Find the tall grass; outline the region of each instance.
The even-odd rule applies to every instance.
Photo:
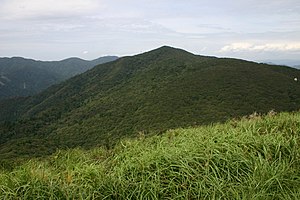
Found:
[[[226,123],[194,128],[170,130],[159,136],[152,136],[148,138],[141,137],[134,140],[124,140],[112,150],[107,150],[99,148],[88,151],[78,149],[58,152],[47,159],[29,161],[11,171],[1,170],[0,175],[0,199],[286,199],[300,199],[300,113],[291,114],[283,113],[275,116],[256,117],[252,119],[233,120]]]

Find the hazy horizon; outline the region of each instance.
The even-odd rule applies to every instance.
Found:
[[[295,0],[249,0],[245,1],[231,0],[225,2],[220,0],[204,1],[195,1],[163,0],[159,1],[151,0],[138,1],[134,0],[117,1],[97,0],[67,0],[63,1],[53,0],[0,0],[0,40],[1,44],[0,51],[0,57],[13,57],[17,56],[39,60],[61,60],[71,57],[78,57],[86,60],[90,60],[109,55],[123,57],[121,56],[133,55],[154,49],[164,45],[180,48],[199,55],[208,55],[222,57],[231,57],[255,61],[300,60],[300,2]]]
[[[223,58],[231,58],[244,60],[249,61],[253,61],[259,63],[263,63],[270,64],[287,66],[297,68],[297,70],[300,66],[300,59],[282,59],[284,60],[277,59],[272,59],[258,60],[254,60],[241,58],[226,56],[218,56],[216,57]],[[57,61],[61,61],[74,58],[75,59],[81,59],[87,61],[91,61],[96,60],[100,58],[107,57],[117,57],[119,58],[127,56],[132,56],[130,55],[119,56],[117,55],[103,55],[95,58],[87,59],[83,58],[78,56],[78,57],[75,56],[67,57],[60,59],[45,60],[32,58],[31,57],[15,56],[8,56],[0,57],[0,59],[3,58],[21,58],[31,60],[46,62]],[[196,54],[195,55],[207,56],[211,56],[212,55]],[[149,51],[154,50],[161,47],[158,47],[154,49],[150,49]],[[140,52],[143,53],[148,52],[146,51],[144,52]],[[175,47],[173,48],[177,48],[179,47]],[[182,49],[185,50],[187,49]]]

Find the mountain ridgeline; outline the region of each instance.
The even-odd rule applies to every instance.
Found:
[[[106,56],[90,61],[84,60],[77,58],[71,58],[60,61],[38,61],[19,57],[5,58],[0,58],[0,99],[15,97],[19,97],[32,95],[36,94],[41,91],[54,84],[58,83],[71,77],[84,72],[96,65],[116,60],[118,58],[114,56]]]
[[[271,110],[280,111],[294,111],[300,109],[300,82],[294,78],[300,79],[300,71],[289,67],[261,64],[235,59],[210,57],[195,55],[180,49],[165,46],[154,50],[134,56],[121,58],[115,61],[99,65],[88,71],[72,78],[60,84],[52,86],[38,95],[13,101],[2,102],[0,114],[2,122],[0,130],[0,154],[2,159],[23,156],[39,156],[52,153],[57,149],[79,147],[90,148],[96,146],[105,146],[109,148],[122,138],[151,133],[159,133],[168,129],[196,126],[216,122],[223,122],[229,119],[248,115],[254,112],[265,113]],[[1,109],[5,107],[9,110]]]

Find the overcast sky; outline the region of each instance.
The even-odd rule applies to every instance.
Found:
[[[241,58],[251,60],[300,59],[300,0],[167,0],[0,0],[0,57],[20,56],[43,60],[58,60],[74,56],[86,59],[92,59],[106,55],[132,55],[153,49],[163,45],[167,45],[185,49],[196,54]]]

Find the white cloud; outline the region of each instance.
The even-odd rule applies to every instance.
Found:
[[[220,52],[235,52],[247,50],[251,49],[251,48],[253,45],[249,43],[231,43],[233,44],[227,45],[225,46],[220,49]]]
[[[224,1],[220,0],[203,1],[195,0],[184,1],[180,0],[118,0],[114,1],[104,0],[0,0],[0,56],[12,56],[16,55],[44,59],[58,59],[73,56],[83,56],[90,59],[108,54],[129,55],[142,52],[163,45],[169,45],[183,48],[196,54],[236,57],[249,59],[282,58],[299,59],[300,29],[300,0],[271,0],[249,0],[245,1],[235,0]],[[88,50],[87,55],[82,52]]]
[[[269,52],[287,52],[300,51],[300,43],[292,43],[288,44],[280,43],[274,43],[260,44],[256,44],[244,42],[240,42],[238,43],[234,43],[225,46],[220,49],[219,52],[223,53],[232,52],[247,52],[245,51],[254,52],[262,52],[260,51]]]

